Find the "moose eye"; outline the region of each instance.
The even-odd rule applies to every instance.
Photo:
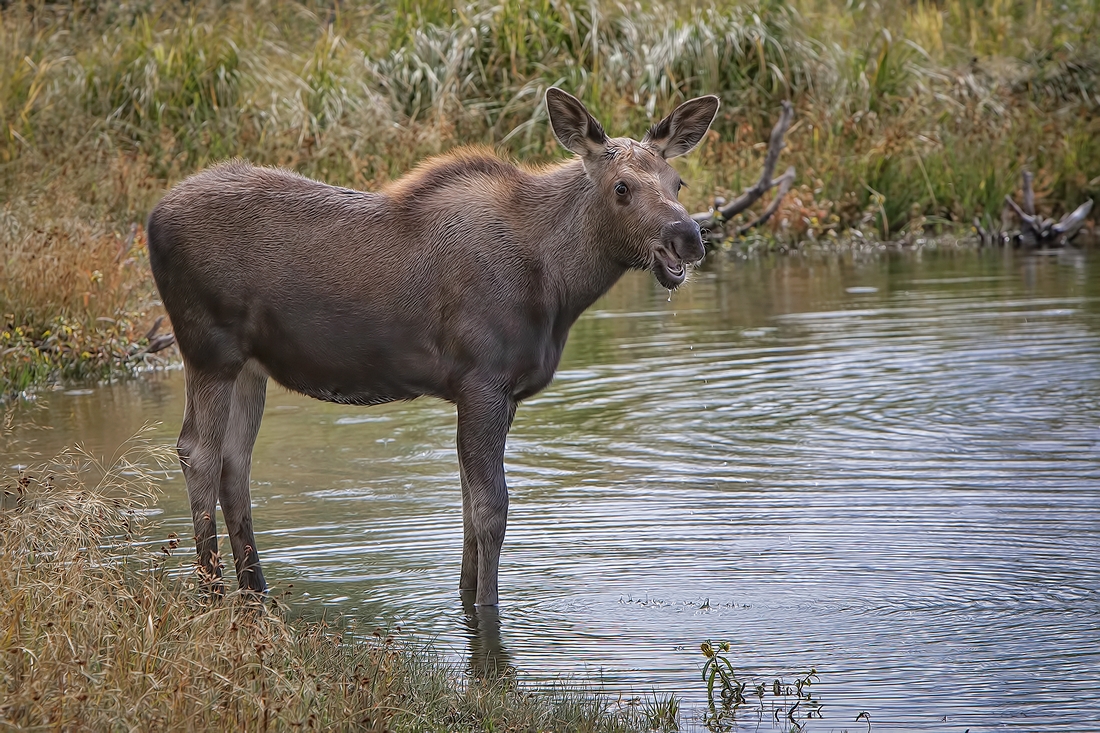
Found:
[[[628,193],[628,189],[625,183],[620,181],[616,184],[615,189],[616,194],[620,196],[624,196]]]

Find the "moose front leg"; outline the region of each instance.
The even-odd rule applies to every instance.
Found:
[[[498,571],[500,551],[506,531],[508,500],[503,461],[506,439],[515,411],[515,403],[505,395],[479,394],[459,402],[457,441],[463,493],[464,547],[460,588],[475,591],[475,603],[480,606],[495,606],[498,602]]]
[[[460,453],[459,462],[462,491],[463,528],[463,552],[459,588],[463,593],[476,594],[478,573],[478,548],[476,534],[474,530],[473,511],[472,501],[466,472],[462,465],[462,458]]]

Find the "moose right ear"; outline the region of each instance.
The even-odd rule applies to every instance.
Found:
[[[588,158],[605,150],[607,138],[601,125],[578,99],[556,87],[550,87],[546,93],[546,104],[551,126],[555,136],[563,147],[584,158]]]

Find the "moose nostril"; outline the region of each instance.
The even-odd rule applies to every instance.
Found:
[[[702,258],[705,253],[701,236],[701,231],[697,223],[692,220],[675,222],[666,228],[666,241],[681,260],[686,261],[694,261]]]

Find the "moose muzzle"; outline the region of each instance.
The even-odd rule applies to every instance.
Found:
[[[699,226],[692,219],[683,219],[665,225],[662,230],[661,243],[657,250],[653,265],[654,274],[662,286],[671,289],[680,285],[686,277],[688,263],[692,263],[702,259],[705,253]]]

